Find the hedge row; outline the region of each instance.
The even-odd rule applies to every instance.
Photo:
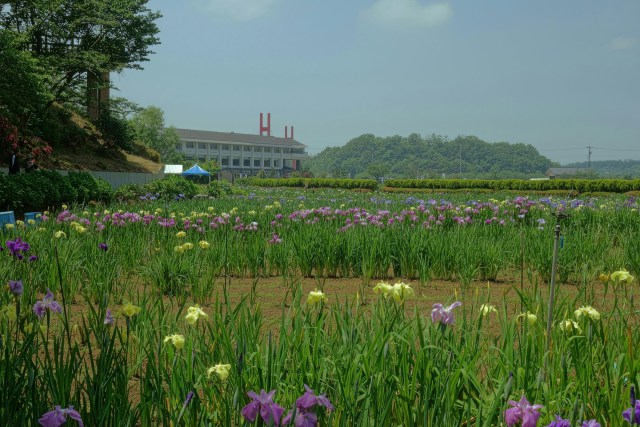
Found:
[[[105,180],[97,179],[85,172],[70,172],[67,177],[53,171],[42,171],[10,175],[0,174],[0,209],[4,209],[18,212],[41,211],[57,207],[65,203],[85,203],[91,201],[111,202],[113,195],[113,191],[111,187]]]
[[[248,185],[260,187],[292,187],[315,188],[328,188],[351,189],[366,189],[373,190],[377,189],[378,184],[375,180],[369,179],[342,179],[320,178],[242,178],[235,181],[240,185]]]
[[[579,193],[594,192],[623,193],[640,190],[640,180],[620,180],[616,179],[598,180],[570,179],[538,180],[533,181],[523,180],[489,180],[431,179],[420,180],[410,179],[393,179],[385,182],[386,186],[392,188],[453,190],[462,189],[489,189],[495,191],[513,190],[526,191],[551,191],[555,190],[572,191]]]

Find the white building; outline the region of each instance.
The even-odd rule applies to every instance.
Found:
[[[237,176],[251,176],[262,170],[268,175],[287,176],[292,172],[300,169],[300,161],[308,157],[305,145],[291,138],[282,138],[264,135],[258,135],[182,129],[176,129],[181,142],[176,145],[176,150],[187,158],[201,163],[212,159],[216,160],[221,169],[231,171]]]

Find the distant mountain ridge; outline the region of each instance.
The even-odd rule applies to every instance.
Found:
[[[398,136],[380,137],[370,134],[365,134],[353,139],[341,147],[330,147],[305,162],[306,167],[316,176],[364,178],[436,178],[449,177],[476,178],[526,178],[543,176],[547,169],[558,164],[543,156],[532,145],[519,143],[512,144],[507,142],[489,143],[474,136],[460,136],[452,140],[440,135],[432,135],[424,138],[415,133],[406,137]]]

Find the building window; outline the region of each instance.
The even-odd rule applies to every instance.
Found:
[[[264,166],[265,168],[269,168],[270,166],[270,159],[264,159]]]
[[[240,159],[238,158],[233,158],[233,166],[240,166]]]
[[[233,146],[233,151],[240,151],[240,146],[236,145]]]
[[[223,157],[221,160],[221,165],[224,166],[228,166],[229,164],[229,158],[227,157]]]
[[[261,160],[259,159],[254,159],[254,167],[260,167],[261,165]]]
[[[175,149],[178,151],[180,151],[182,147],[182,144],[181,143],[177,143],[175,146]]]
[[[262,148],[260,147],[254,147],[254,152],[261,152],[262,150]]]
[[[271,151],[271,147],[265,147],[264,150],[264,152],[270,153]]]
[[[194,147],[194,143],[192,142],[187,142],[186,144],[186,148],[189,149],[193,149]]]
[[[289,154],[290,153],[290,149],[286,148],[285,147],[284,152],[285,154]]]
[[[205,143],[198,143],[198,148],[201,149],[206,150],[207,147]]]
[[[221,149],[225,151],[228,150],[229,150],[229,145],[223,144],[221,144]]]
[[[273,167],[275,168],[279,168],[280,166],[280,161],[276,159],[274,159],[273,163]]]
[[[243,158],[243,166],[245,167],[249,167],[251,166],[251,162],[249,158],[245,158],[244,160]]]
[[[202,163],[204,163],[206,161],[206,157],[202,156],[200,156],[199,158],[198,156],[198,161]]]
[[[252,151],[251,150],[251,147],[249,146],[243,146],[243,151],[248,152]]]
[[[218,144],[210,144],[210,149],[213,150],[217,150],[218,148]]]
[[[274,149],[274,153],[279,153],[281,152],[281,148],[277,147],[275,148]]]

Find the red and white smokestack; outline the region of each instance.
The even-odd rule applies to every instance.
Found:
[[[263,121],[263,113],[260,113],[260,133],[261,137],[265,132],[267,132],[267,136],[270,136],[270,113],[267,113],[267,124],[268,125],[264,126]]]
[[[294,137],[294,127],[292,124],[291,129],[291,138],[293,141]]]
[[[288,139],[288,126],[285,126],[285,137],[283,138]]]

